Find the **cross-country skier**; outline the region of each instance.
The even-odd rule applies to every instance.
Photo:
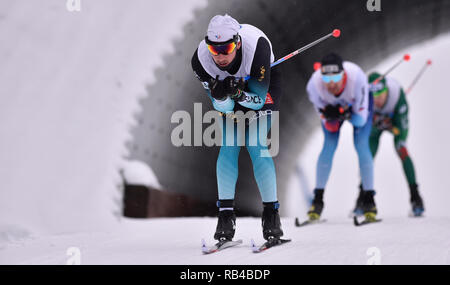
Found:
[[[262,225],[264,238],[268,240],[273,238],[278,239],[283,235],[278,211],[279,205],[277,194],[276,176],[274,163],[271,156],[261,156],[262,151],[267,150],[267,133],[270,128],[271,111],[277,111],[280,98],[280,75],[276,68],[271,69],[270,65],[274,60],[271,43],[265,34],[257,28],[248,24],[239,24],[235,19],[228,15],[216,15],[210,21],[205,39],[201,41],[192,58],[192,66],[195,75],[202,83],[215,109],[223,114],[225,118],[222,126],[223,141],[217,161],[218,209],[218,222],[214,238],[220,241],[233,239],[235,232],[235,222],[236,218],[234,208],[235,189],[238,176],[238,159],[241,147],[236,144],[236,138],[237,126],[236,121],[232,123],[233,128],[227,128],[226,120],[231,120],[229,114],[239,110],[246,112],[251,110],[262,116],[267,115],[268,126],[262,130],[263,134],[259,136],[260,126],[251,129],[247,124],[245,131],[245,146],[250,155],[253,165],[254,175],[263,201]],[[234,143],[228,145],[225,140],[229,136],[234,136]],[[262,117],[253,120],[250,124],[258,124]],[[257,144],[252,145],[248,142],[257,138]],[[241,79],[250,76],[247,82]]]
[[[406,145],[406,141],[409,129],[408,114],[408,106],[405,94],[400,84],[394,79],[390,77],[381,77],[381,74],[374,72],[369,75],[369,89],[374,99],[374,111],[373,124],[369,142],[372,155],[375,157],[378,147],[381,134],[385,131],[392,133],[394,137],[394,147],[402,163],[403,168],[410,190],[410,198],[413,214],[420,217],[424,211],[423,201],[419,193],[418,186],[416,180],[414,165],[409,155]],[[358,214],[361,210],[361,193],[357,200],[357,204],[355,208],[355,213]],[[375,83],[379,78],[383,78]]]
[[[309,220],[314,221],[319,219],[324,206],[323,198],[324,190],[331,170],[333,157],[339,140],[340,129],[344,121],[348,120],[354,127],[354,145],[358,155],[360,172],[362,179],[362,208],[367,221],[375,220],[377,210],[374,199],[375,193],[373,183],[373,160],[369,145],[369,136],[371,131],[373,111],[373,99],[369,94],[367,77],[360,67],[351,62],[343,61],[341,57],[333,52],[321,58],[321,68],[314,72],[307,85],[308,95],[320,117],[324,134],[324,144],[318,159],[316,169],[316,183],[313,202],[308,212]]]

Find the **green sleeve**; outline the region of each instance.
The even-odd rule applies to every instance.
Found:
[[[399,131],[395,131],[394,134],[396,142],[402,141],[406,141],[406,140],[408,133],[409,126],[408,113],[409,110],[408,105],[406,100],[406,96],[403,90],[403,89],[400,90],[401,94],[400,95],[397,103],[394,110],[394,114],[392,119],[393,127],[397,129]]]

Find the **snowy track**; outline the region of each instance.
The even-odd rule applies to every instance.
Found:
[[[450,218],[429,217],[416,219],[404,217],[391,218],[385,217],[382,223],[361,228],[353,227],[351,219],[345,218],[338,219],[328,218],[327,223],[307,227],[300,229],[295,227],[293,218],[282,219],[286,238],[292,238],[292,242],[281,247],[274,248],[269,251],[256,255],[251,252],[250,239],[254,238],[257,243],[263,242],[259,218],[238,218],[236,237],[245,240],[242,245],[211,255],[203,255],[201,251],[201,238],[205,238],[208,243],[213,243],[212,236],[216,222],[216,218],[186,218],[139,220],[124,220],[116,231],[108,233],[84,233],[64,234],[30,238],[17,242],[0,245],[0,264],[66,264],[71,257],[66,253],[70,247],[79,247],[81,264],[177,264],[181,265],[192,264],[223,264],[227,265],[268,264],[365,264],[378,261],[382,264],[450,264]]]

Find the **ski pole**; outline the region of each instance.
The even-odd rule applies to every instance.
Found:
[[[431,60],[427,60],[427,61],[418,74],[414,79],[408,88],[406,92],[406,94],[409,94],[417,82],[421,77],[425,71],[428,66],[432,64],[432,62]]]
[[[294,51],[280,59],[279,59],[271,64],[271,68],[287,60],[300,53],[301,53],[323,41],[331,37],[337,38],[340,37],[341,31],[338,29],[334,29],[332,32],[308,44]],[[245,80],[249,80],[250,76],[246,76],[248,77],[245,77]]]
[[[404,61],[408,61],[410,60],[410,56],[409,54],[405,54],[402,58],[402,59],[397,62],[382,75],[376,79],[373,83],[374,84],[376,84],[381,80],[387,76],[387,74],[388,74],[401,64]]]

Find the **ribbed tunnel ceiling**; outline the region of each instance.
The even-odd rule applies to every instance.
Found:
[[[366,71],[393,53],[441,34],[450,31],[450,1],[393,0],[381,2],[382,12],[368,12],[365,0],[325,0],[293,1],[252,0],[234,1],[209,1],[207,8],[195,12],[195,20],[184,27],[184,37],[174,43],[175,53],[164,56],[164,67],[156,70],[156,83],[148,87],[148,96],[142,103],[142,111],[139,115],[138,124],[133,133],[134,139],[130,145],[131,157],[148,163],[157,175],[161,184],[168,190],[185,194],[206,201],[217,200],[216,167],[218,147],[173,147],[170,138],[175,124],[171,124],[171,115],[177,110],[187,110],[193,118],[193,102],[203,102],[203,113],[212,108],[211,104],[198,80],[194,78],[190,65],[190,60],[200,41],[204,38],[209,20],[214,15],[228,13],[242,23],[249,23],[262,29],[272,42],[275,58],[279,58],[338,27],[342,32],[341,39],[331,39],[284,63],[279,67],[283,74],[284,90],[280,108],[280,152],[274,159],[277,170],[279,198],[282,204],[288,179],[311,131],[320,125],[305,92],[305,85],[312,72],[313,63],[319,60],[323,54],[332,51],[338,52],[347,60],[356,62]],[[240,157],[236,201],[237,207],[254,214],[260,214],[261,203],[248,153],[243,150]]]

